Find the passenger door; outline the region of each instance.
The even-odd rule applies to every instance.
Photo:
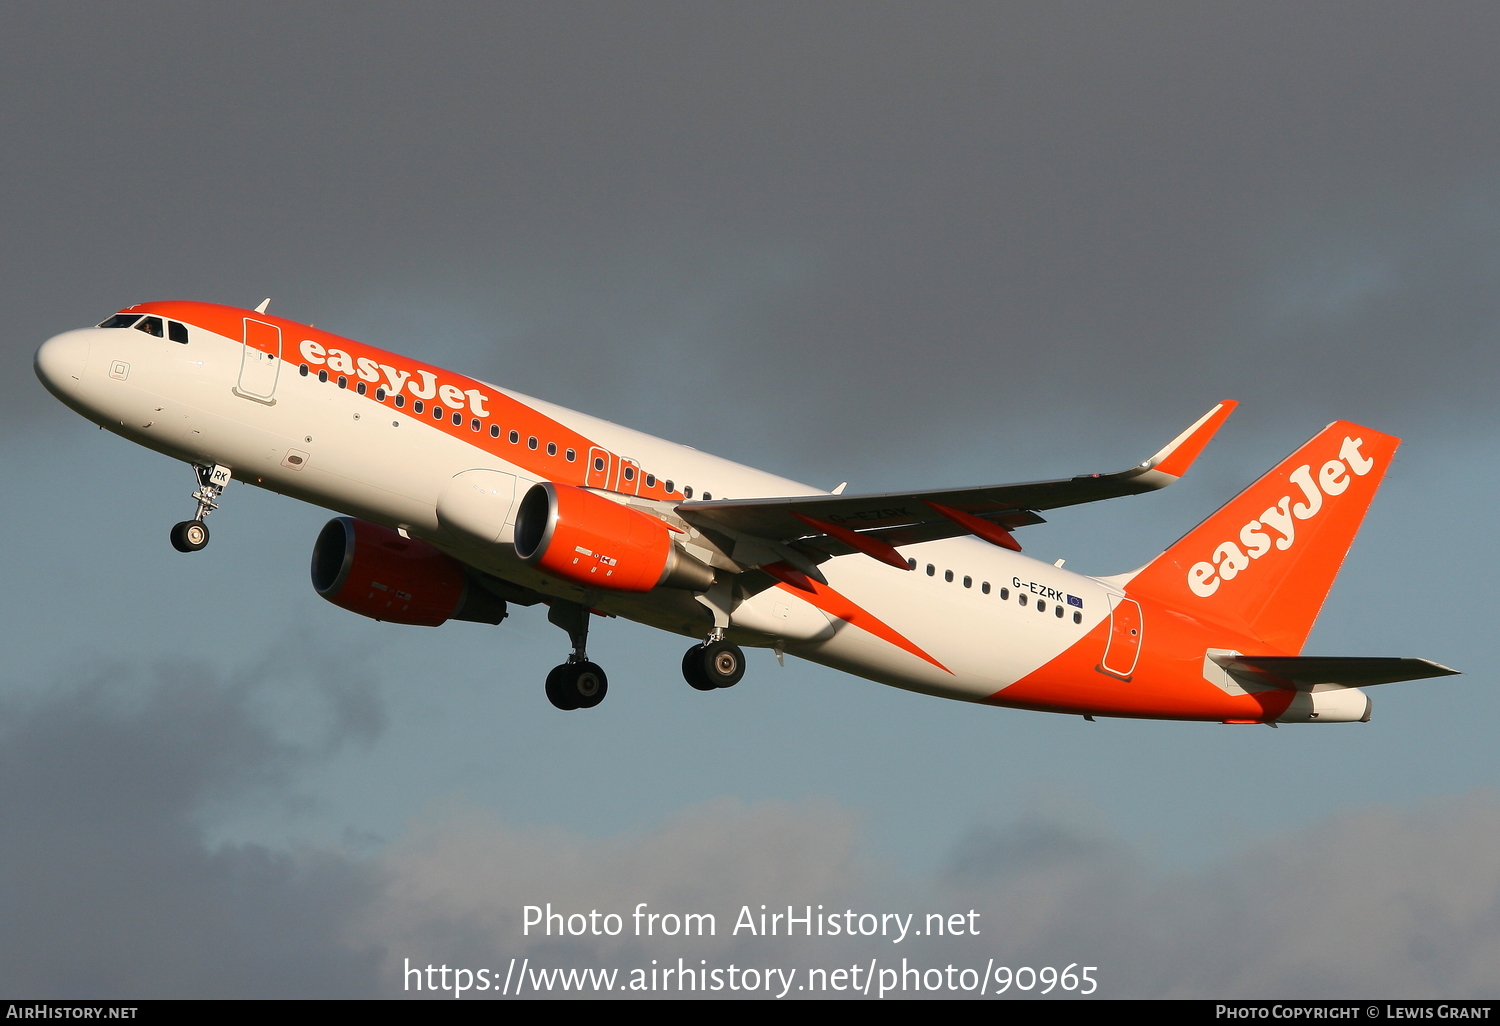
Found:
[[[1100,669],[1104,672],[1124,680],[1130,680],[1139,657],[1143,626],[1141,606],[1134,600],[1122,597],[1116,600],[1110,616],[1111,627]]]
[[[280,328],[275,325],[245,317],[241,365],[236,392],[243,397],[272,404],[280,369],[282,340]]]

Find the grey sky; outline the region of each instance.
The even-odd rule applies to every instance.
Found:
[[[1495,893],[1491,653],[1496,355],[1500,267],[1499,13],[1491,5],[848,4],[47,5],[0,10],[0,282],[9,315],[0,349],[1,511],[13,537],[0,562],[2,903],[38,940],[5,930],[11,993],[356,994],[392,992],[392,958],[507,958],[521,950],[505,909],[556,886],[556,866],[605,865],[594,901],[671,900],[652,870],[691,833],[698,857],[669,865],[684,895],[726,903],[753,883],[893,906],[975,893],[1014,928],[1017,957],[1093,945],[1126,994],[1340,994],[1394,980],[1406,994],[1494,995]],[[701,697],[675,679],[680,640],[612,622],[596,635],[613,683],[609,704],[587,719],[547,707],[539,682],[565,651],[561,635],[524,610],[498,628],[407,629],[358,621],[310,593],[305,562],[323,512],[235,487],[199,558],[170,552],[165,529],[187,513],[188,471],[93,429],[44,393],[28,366],[40,340],[139,300],[180,297],[252,305],[269,294],[275,311],[813,483],[867,488],[968,483],[1117,469],[1143,457],[1222,397],[1245,402],[1187,481],[1163,494],[1061,514],[1023,539],[1031,552],[1100,574],[1136,566],[1331,419],[1352,418],[1407,439],[1311,642],[1313,652],[1430,656],[1472,672],[1453,681],[1377,688],[1373,724],[1301,731],[1075,721],[939,703],[767,655],[735,692]],[[1025,875],[1037,850],[1057,863],[1046,886]],[[1232,949],[1232,968],[1195,956],[1197,946]],[[1108,894],[1089,923],[1070,909]],[[1327,950],[1346,923],[1360,941]]]

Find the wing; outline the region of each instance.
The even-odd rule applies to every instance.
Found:
[[[806,573],[810,567],[802,564],[858,551],[905,570],[907,565],[894,546],[972,534],[1008,548],[1020,549],[1010,534],[1015,528],[1045,522],[1036,512],[1160,489],[1178,480],[1238,404],[1233,401],[1222,401],[1145,462],[1114,474],[1095,474],[1051,481],[872,495],[817,495],[682,503],[676,507],[677,514],[713,540],[740,565],[757,566],[784,560]]]

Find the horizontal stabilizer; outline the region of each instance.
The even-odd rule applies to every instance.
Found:
[[[1209,658],[1233,674],[1252,677],[1260,682],[1278,687],[1305,690],[1317,685],[1359,687],[1459,674],[1458,671],[1426,659],[1385,657],[1265,656],[1231,654],[1211,654]]]

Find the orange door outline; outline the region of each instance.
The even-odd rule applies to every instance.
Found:
[[[615,487],[616,491],[627,494],[638,494],[642,477],[639,464],[633,459],[626,457],[618,457],[619,472]]]
[[[1110,616],[1110,631],[1100,667],[1101,671],[1129,681],[1138,661],[1143,632],[1143,620],[1141,607],[1135,600],[1122,597],[1115,603]]]
[[[585,485],[592,488],[608,489],[610,482],[614,459],[608,451],[599,447],[593,447],[589,450],[587,471]]]

